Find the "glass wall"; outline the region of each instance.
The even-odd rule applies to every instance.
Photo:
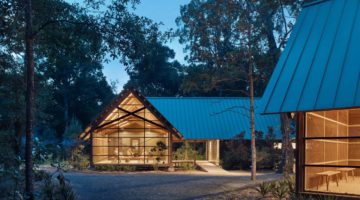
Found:
[[[311,191],[332,193],[351,194],[360,195],[360,191],[358,185],[360,182],[360,109],[351,109],[349,110],[336,110],[316,112],[310,112],[306,113],[306,124],[304,141],[305,143],[305,191]]]
[[[169,143],[170,141],[169,132],[164,128],[162,123],[147,109],[141,103],[138,99],[131,94],[110,114],[105,119],[92,134],[92,147],[93,163],[98,164],[168,164],[169,160]]]

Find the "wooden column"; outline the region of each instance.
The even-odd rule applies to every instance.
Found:
[[[304,164],[305,144],[304,144],[305,124],[305,113],[299,111],[296,115],[296,191],[297,193],[305,191],[304,190],[305,169]]]
[[[194,142],[194,156],[193,154],[194,158],[194,165],[196,165],[196,156],[197,152],[196,147],[196,139]]]
[[[216,140],[217,147],[216,160],[216,164],[219,165],[220,161],[220,140]]]

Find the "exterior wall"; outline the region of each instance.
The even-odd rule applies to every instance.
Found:
[[[98,165],[169,165],[171,162],[171,155],[172,151],[171,147],[172,139],[172,134],[156,116],[141,102],[133,94],[129,94],[122,102],[109,113],[105,119],[101,121],[93,131],[91,131],[91,165]]]

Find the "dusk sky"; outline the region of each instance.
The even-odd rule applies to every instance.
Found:
[[[190,2],[190,0],[141,0],[141,2],[136,8],[135,13],[141,16],[147,17],[151,19],[155,22],[162,22],[164,25],[161,26],[161,30],[164,31],[171,29],[176,29],[176,25],[175,20],[180,14],[180,5],[184,5]],[[128,81],[128,77],[123,66],[116,60],[109,63],[104,63],[104,69],[103,71],[106,77],[109,82],[114,81],[118,82],[117,85],[117,92],[120,92],[122,89],[124,84]],[[165,44],[175,51],[176,55],[176,58],[179,62],[184,63],[184,57],[183,46],[179,44],[177,39],[172,42]]]

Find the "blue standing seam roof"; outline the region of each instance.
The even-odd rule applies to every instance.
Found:
[[[303,9],[298,17],[293,31],[274,71],[263,97],[261,113],[274,113],[319,110],[348,108],[355,107],[360,107],[360,0],[325,0],[309,3],[304,5]]]
[[[250,115],[249,111],[250,103],[248,98],[236,98],[206,97],[147,97],[147,99],[186,139],[232,139],[237,135],[245,131],[245,139],[250,139]],[[276,114],[270,115],[261,115],[258,105],[260,103],[260,99],[255,99],[255,129],[258,131],[262,131],[266,136],[269,127],[273,127],[276,140],[277,139],[281,139],[280,122],[280,115]]]

